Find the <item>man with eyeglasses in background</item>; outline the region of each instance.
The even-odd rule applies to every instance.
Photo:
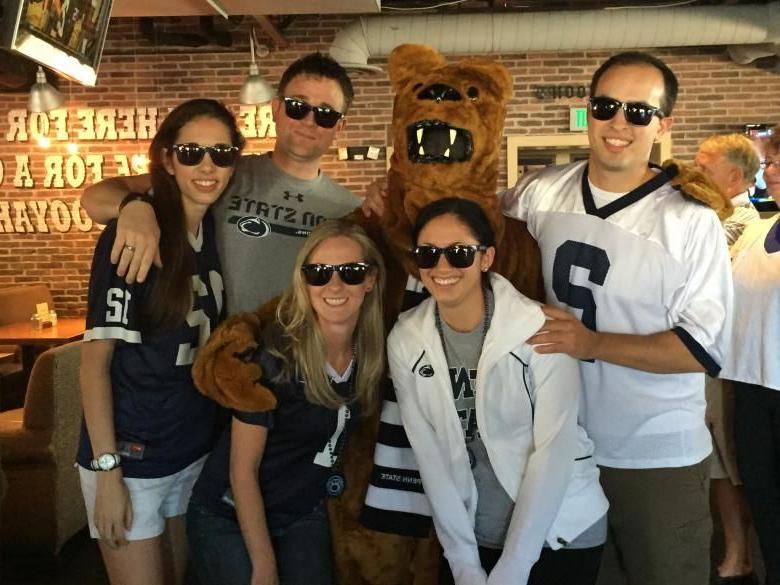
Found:
[[[219,200],[212,206],[227,298],[228,314],[253,310],[286,289],[295,257],[306,236],[323,219],[341,217],[350,213],[361,200],[320,171],[322,157],[345,126],[345,114],[354,96],[351,82],[344,68],[328,56],[313,52],[294,62],[283,74],[271,106],[277,135],[272,153],[242,156],[238,161],[232,181]],[[129,282],[144,281],[153,262],[159,264],[159,228],[147,192],[151,186],[149,175],[108,178],[86,189],[81,202],[92,219],[102,224],[118,216],[117,238],[111,255],[119,273]],[[191,145],[175,152],[193,155],[189,164],[200,164],[205,156],[205,149]],[[209,152],[209,164],[219,164],[213,153]]]

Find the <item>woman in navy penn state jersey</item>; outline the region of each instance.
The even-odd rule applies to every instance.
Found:
[[[296,258],[291,286],[283,295],[277,309],[277,323],[265,330],[254,358],[262,369],[261,383],[277,397],[276,407],[270,412],[233,412],[232,424],[210,456],[195,487],[188,512],[188,533],[192,560],[202,585],[328,585],[333,584],[331,540],[324,500],[329,496],[337,497],[348,487],[345,483],[340,455],[356,420],[374,410],[384,366],[384,338],[382,304],[385,269],[378,250],[359,226],[332,219],[321,224],[311,233]]]
[[[110,223],[100,237],[94,255],[88,294],[87,330],[82,350],[81,379],[84,422],[77,458],[92,537],[97,539],[112,584],[134,585],[182,584],[187,551],[184,515],[194,483],[219,433],[217,406],[195,390],[190,371],[197,351],[223,316],[224,295],[211,215],[207,211],[227,186],[244,142],[232,114],[218,101],[197,98],[174,108],[161,124],[150,146],[150,170],[154,196],[130,193],[122,205],[138,197],[152,203],[161,231],[162,268],[154,269],[144,283],[128,284],[118,277],[110,256],[116,233],[116,222]],[[127,244],[121,254],[123,263],[132,262],[133,245]]]
[[[502,276],[489,272],[495,253],[493,229],[483,210],[473,201],[448,197],[421,209],[413,229],[412,250],[422,281],[432,297],[401,315],[388,340],[388,360],[404,428],[418,463],[423,486],[431,504],[434,525],[444,553],[440,576],[440,584],[473,585],[589,585],[595,582],[607,528],[606,519],[607,504],[592,455],[594,446],[577,422],[581,378],[576,360],[562,354],[541,355],[527,342],[546,322],[539,304],[523,296]]]

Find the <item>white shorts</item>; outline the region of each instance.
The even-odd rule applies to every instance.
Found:
[[[125,534],[126,540],[135,541],[157,537],[164,532],[166,519],[185,514],[194,485],[206,461],[206,455],[175,474],[159,478],[123,478],[130,495],[133,515],[132,526]],[[78,466],[82,491],[86,505],[90,534],[93,539],[101,539],[94,522],[94,515],[96,495],[97,472]]]

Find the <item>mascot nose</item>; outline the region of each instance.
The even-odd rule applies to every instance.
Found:
[[[440,103],[442,100],[453,101],[460,101],[462,98],[460,93],[453,87],[442,83],[436,83],[421,90],[417,95],[418,99],[427,100],[434,100]]]

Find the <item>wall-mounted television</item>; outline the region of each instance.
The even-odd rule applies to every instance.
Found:
[[[96,85],[97,72],[108,27],[112,0],[3,0],[0,34],[0,45],[4,49],[24,56],[46,66],[68,78],[88,86]]]

